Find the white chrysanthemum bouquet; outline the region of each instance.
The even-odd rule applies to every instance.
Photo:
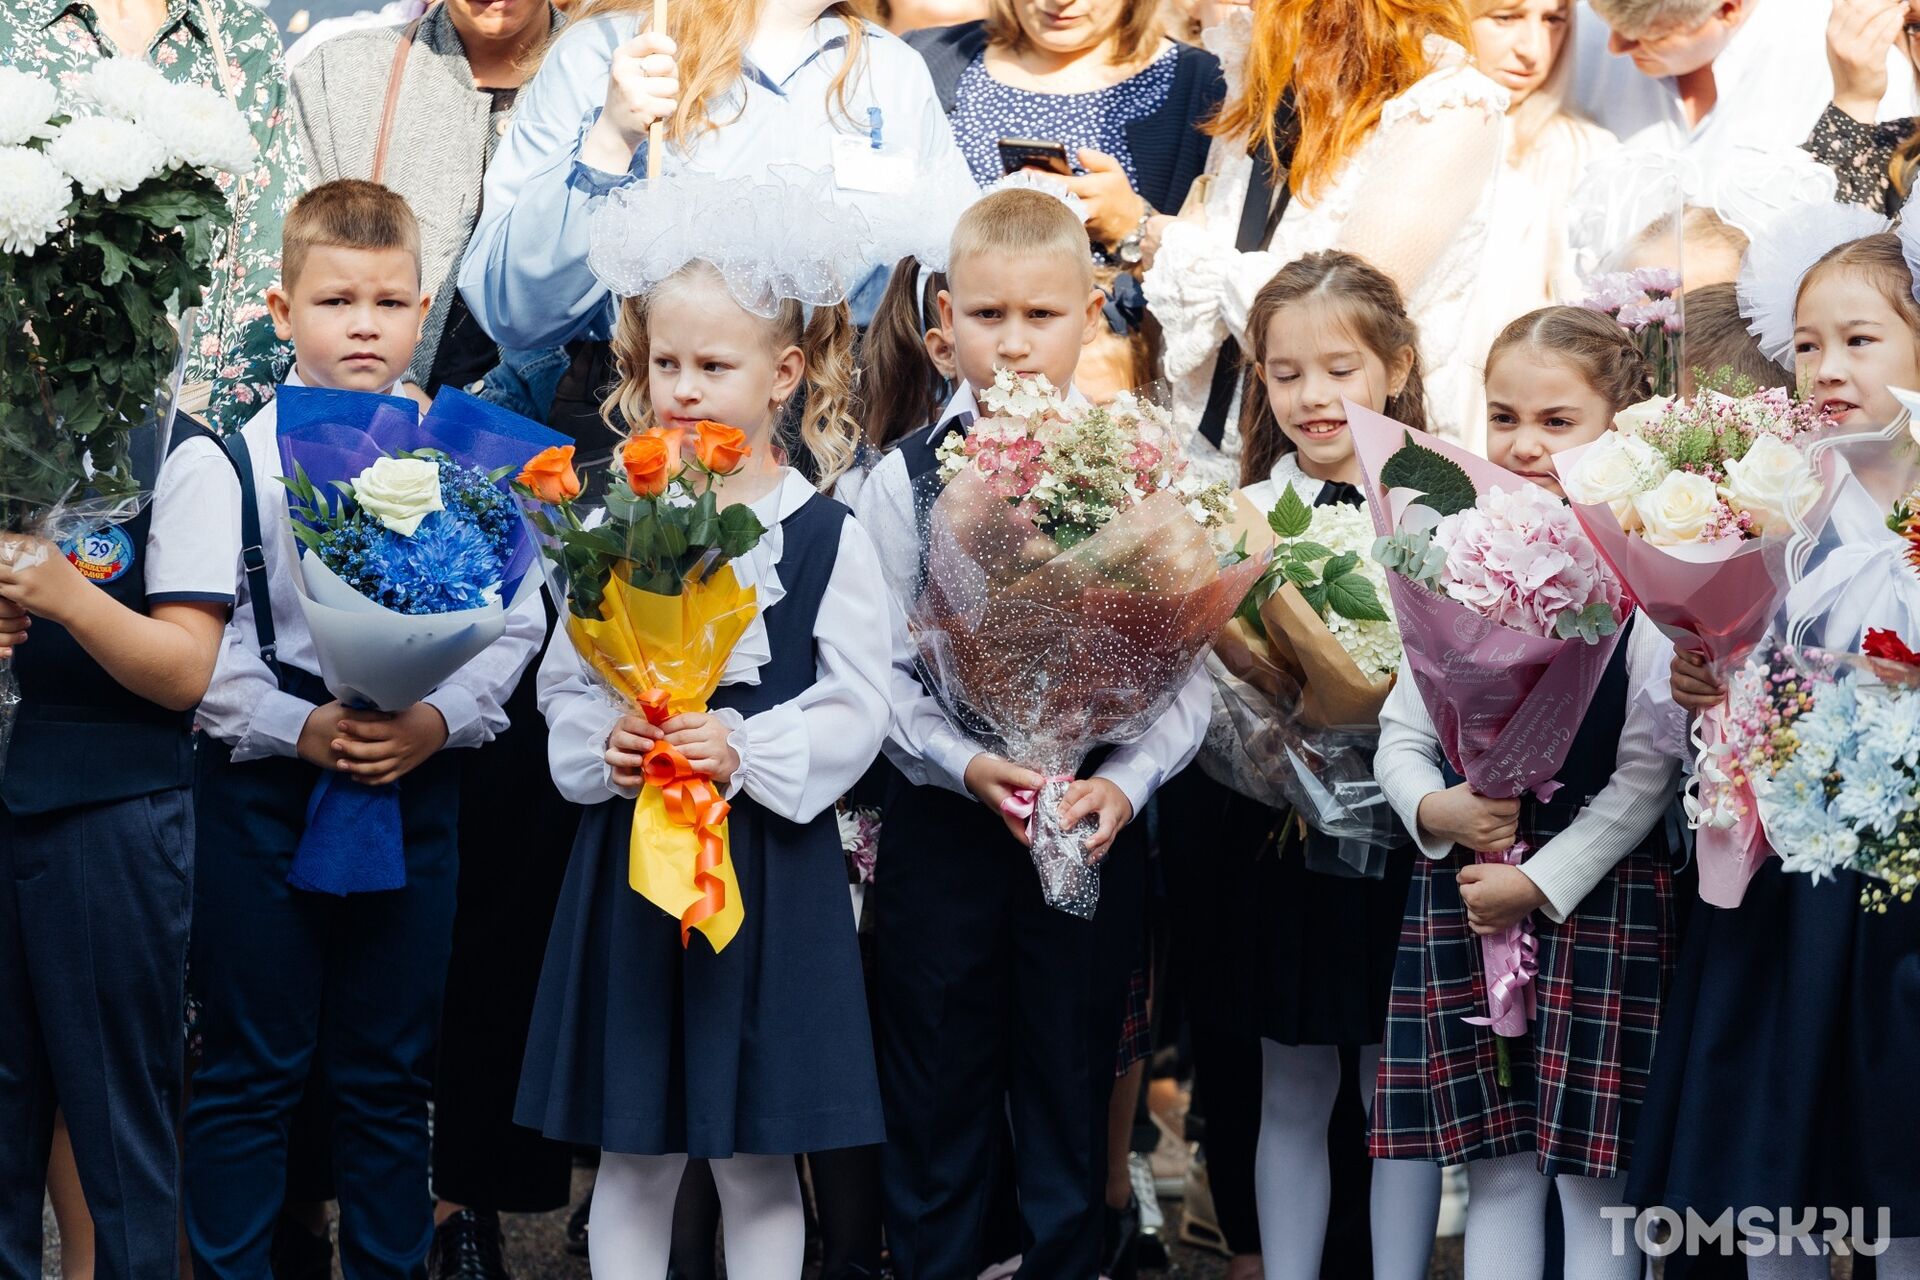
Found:
[[[76,82],[67,108],[49,80],[0,66],[0,534],[30,534],[56,543],[135,515],[154,471],[135,462],[156,462],[165,447],[179,362],[178,313],[195,305],[211,278],[212,240],[228,214],[219,175],[239,174],[255,164],[256,147],[242,114],[216,91],[171,83],[146,62],[117,58],[102,60]],[[0,662],[0,764],[17,696],[8,667]]]

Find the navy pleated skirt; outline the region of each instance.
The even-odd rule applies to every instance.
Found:
[[[1868,914],[1858,901],[1865,881],[1851,872],[1819,885],[1770,859],[1750,884],[1742,905],[1730,911],[1694,904],[1642,1114],[1628,1197],[1636,1205],[1695,1209],[1710,1219],[1728,1208],[1864,1208],[1870,1231],[1884,1206],[1894,1237],[1920,1235],[1920,912],[1920,903],[1893,904],[1886,915]]]
[[[743,795],[734,799],[728,834],[746,913],[741,931],[718,956],[697,930],[683,951],[678,922],[628,887],[627,864],[632,801],[613,800],[585,810],[546,953],[516,1109],[516,1121],[556,1139],[631,1154],[686,1153],[695,1157],[799,1153],[878,1143],[884,1131],[866,1001],[844,859],[832,812],[804,826],[774,816]]]

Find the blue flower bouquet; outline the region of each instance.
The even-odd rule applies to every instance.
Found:
[[[503,635],[509,614],[540,586],[537,556],[508,485],[529,458],[567,438],[490,403],[451,389],[442,391],[424,417],[408,400],[361,393],[288,387],[280,392],[277,438],[293,533],[300,545],[299,600],[328,690],[349,706],[396,712],[414,705]],[[288,880],[298,889],[338,894],[398,888],[405,884],[398,783],[374,788],[331,773],[317,785]]]

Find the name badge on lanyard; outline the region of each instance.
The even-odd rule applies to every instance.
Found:
[[[863,135],[837,134],[833,140],[833,162],[836,185],[842,190],[890,195],[904,195],[912,190],[915,173],[914,156],[909,152],[897,150],[890,151],[883,145],[882,116],[879,107],[868,108],[869,130]]]

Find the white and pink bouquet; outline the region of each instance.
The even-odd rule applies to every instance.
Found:
[[[1651,369],[1655,392],[1671,396],[1679,389],[1683,312],[1679,295],[1683,286],[1679,272],[1650,267],[1601,275],[1589,282],[1589,295],[1578,305],[1611,316],[1632,338]]]
[[[1631,605],[1614,575],[1561,499],[1483,458],[1349,402],[1346,409],[1379,538],[1373,554],[1385,567],[1409,670],[1432,720],[1442,753],[1475,793],[1488,798],[1548,797],[1612,655]],[[1531,919],[1482,940],[1490,1008],[1482,1022],[1501,1038],[1525,1034],[1534,1009]],[[1478,851],[1478,861],[1518,865],[1530,850],[1521,842],[1503,852]]]
[[[896,582],[916,642],[922,677],[956,722],[998,754],[1038,771],[1045,780],[1036,793],[1014,797],[1003,809],[1027,822],[1045,901],[1083,919],[1094,914],[1100,881],[1083,848],[1093,826],[1060,827],[1061,799],[1086,757],[1097,745],[1135,742],[1174,703],[1267,560],[1222,553],[1230,493],[1192,478],[1164,411],[1124,396],[1106,408],[1067,403],[1043,380],[1004,373],[979,397],[987,415],[942,448],[938,495],[916,494],[924,568],[913,581]],[[897,534],[876,530],[884,545]]]

